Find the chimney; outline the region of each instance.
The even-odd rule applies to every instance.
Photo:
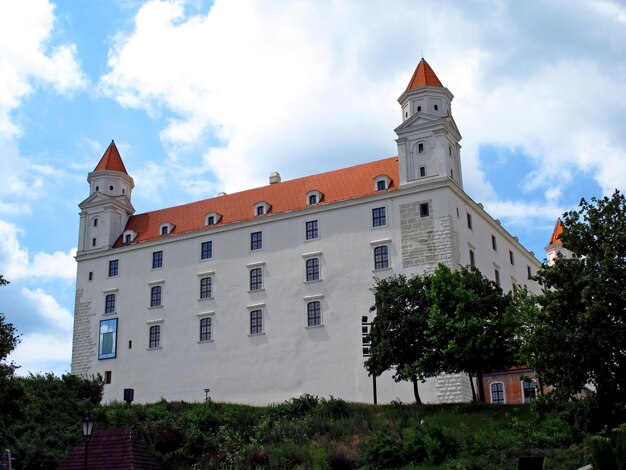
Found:
[[[272,184],[280,183],[281,181],[281,177],[279,173],[277,172],[272,172],[270,175],[269,179],[269,183]]]
[[[225,192],[220,192],[216,195],[219,197],[227,195],[227,193]]]

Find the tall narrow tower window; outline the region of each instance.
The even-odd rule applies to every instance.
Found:
[[[418,146],[418,153],[420,153],[420,154],[424,152],[424,145],[423,143],[419,143]]]
[[[97,227],[98,223],[98,218],[95,218],[93,222],[93,226],[96,227]]]

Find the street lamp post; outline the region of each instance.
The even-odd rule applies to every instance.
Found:
[[[362,347],[363,357],[369,357],[371,354],[371,340],[369,335],[371,330],[372,322],[368,322],[368,316],[362,316],[362,325],[361,329],[362,333]],[[373,385],[373,403],[376,405],[378,401],[377,398],[377,392],[376,375],[372,373]]]
[[[85,444],[84,461],[84,469],[87,470],[88,468],[88,446],[91,434],[94,426],[94,422],[89,411],[85,413],[82,421],[83,431],[83,436]]]

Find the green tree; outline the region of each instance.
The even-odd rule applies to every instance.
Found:
[[[572,253],[571,257],[559,256],[553,266],[544,266],[535,276],[545,289],[540,301],[541,308],[534,318],[526,346],[530,364],[538,373],[544,384],[555,386],[555,395],[565,399],[573,397],[589,382],[595,387],[599,403],[606,405],[618,404],[623,410],[626,393],[626,199],[617,189],[612,196],[599,199],[592,198],[591,203],[582,198],[578,209],[565,213],[563,219],[564,231],[561,236],[562,245]]]
[[[516,363],[522,331],[520,327],[520,309],[533,304],[526,301],[526,294],[523,290],[515,296],[503,293],[499,286],[486,278],[475,268],[465,267],[455,270],[440,264],[434,273],[410,278],[401,275],[377,281],[374,291],[375,303],[371,310],[376,312],[371,329],[371,356],[364,365],[371,375],[378,375],[387,369],[394,369],[394,380],[411,380],[417,389],[417,381],[444,373],[465,372],[478,378],[480,401],[486,401],[481,376],[487,372],[504,369]],[[471,381],[475,401],[476,394]]]
[[[425,352],[426,342],[424,334],[426,330],[426,322],[430,306],[427,294],[430,278],[426,276],[416,276],[409,279],[402,275],[377,280],[374,287],[375,305],[370,308],[370,312],[376,313],[369,335],[371,343],[371,355],[364,364],[370,375],[378,376],[387,370],[394,369],[394,381],[410,380],[413,384],[415,398],[417,403],[421,403],[418,387],[418,381],[435,374],[439,371],[426,369],[420,361]]]
[[[17,367],[14,362],[8,360],[8,356],[15,348],[19,342],[19,337],[13,324],[6,321],[4,314],[0,313],[0,443],[6,442],[10,437],[8,430],[8,425],[20,414],[19,403],[23,393],[20,384],[17,382],[14,374]],[[0,286],[8,285],[10,283],[0,274]]]
[[[485,402],[485,395],[482,377],[484,373],[505,369],[515,364],[518,349],[519,315],[513,307],[511,294],[504,294],[501,288],[473,267],[465,267],[455,270],[440,264],[432,276],[429,294],[432,305],[428,319],[427,340],[430,346],[429,351],[433,358],[425,357],[423,361],[438,361],[443,372],[450,373],[464,372],[477,378],[479,389],[479,401]]]

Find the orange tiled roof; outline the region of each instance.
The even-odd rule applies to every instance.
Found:
[[[118,150],[113,140],[112,141],[99,162],[94,171],[108,170],[121,172],[125,174],[128,174],[122,160]]]
[[[418,88],[426,86],[443,87],[442,83],[440,81],[433,70],[427,62],[422,58],[417,67],[407,87],[407,90]]]
[[[159,229],[160,224],[169,223],[174,224],[173,235],[209,229],[205,224],[205,216],[212,211],[222,215],[216,227],[279,214],[302,210],[308,207],[306,193],[312,190],[319,190],[323,195],[319,205],[324,205],[374,194],[374,178],[380,175],[387,175],[392,181],[388,190],[396,190],[399,180],[397,156],[377,161],[269,185],[240,192],[173,207],[132,216],[127,223],[126,230],[132,230],[138,234],[133,243],[156,239],[161,237]],[[265,200],[271,207],[267,215],[254,217],[254,204]],[[121,236],[115,246],[122,246]]]
[[[549,245],[556,244],[562,244],[561,239],[560,241],[560,236],[564,230],[564,227],[560,218],[556,221],[555,227],[549,242]]]

